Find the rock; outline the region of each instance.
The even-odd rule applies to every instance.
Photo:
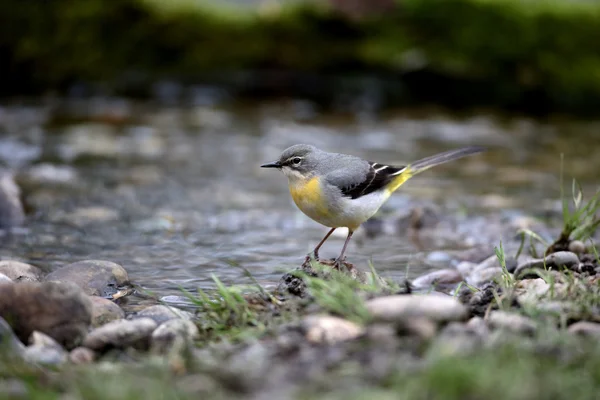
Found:
[[[478,316],[473,317],[467,322],[466,327],[472,332],[477,335],[481,337],[486,337],[489,333],[489,329],[484,319]]]
[[[458,283],[463,280],[463,276],[455,269],[444,269],[431,272],[416,278],[411,282],[413,288],[417,290],[434,288],[442,290],[444,288],[454,287]]]
[[[153,320],[149,318],[142,318],[133,320],[120,320],[114,321],[93,330],[88,334],[83,343],[84,347],[97,351],[102,351],[108,348],[119,348],[136,347],[147,348],[152,332],[157,328],[157,323]]]
[[[96,357],[96,353],[92,350],[85,347],[75,347],[69,354],[69,359],[72,363],[80,365],[81,364],[89,364],[94,361]]]
[[[35,283],[24,282],[11,284],[0,284],[0,315],[11,323],[13,330],[22,341],[26,342],[34,331],[45,333],[67,348],[75,347],[84,337],[91,322],[92,307],[91,302],[79,287],[71,283],[48,282],[44,283]]]
[[[445,326],[435,339],[431,346],[430,353],[439,356],[463,355],[475,352],[480,349],[483,343],[483,337],[469,325],[457,322],[452,322]]]
[[[151,335],[151,349],[154,353],[161,354],[166,354],[170,353],[180,355],[185,352],[194,339],[198,338],[199,334],[197,326],[191,321],[183,319],[172,319],[161,324]]]
[[[569,243],[568,250],[573,253],[578,254],[578,255],[583,253],[586,251],[586,247],[584,243],[582,241],[578,240],[574,240]]]
[[[412,318],[397,325],[398,333],[407,335],[412,336],[416,336],[421,339],[425,340],[429,340],[433,338],[437,332],[437,324],[431,320],[427,318]]]
[[[576,335],[593,337],[600,338],[600,323],[591,322],[587,321],[579,321],[569,326],[568,331],[570,333]]]
[[[537,327],[533,320],[524,316],[514,313],[502,311],[492,311],[489,315],[487,320],[489,325],[493,328],[521,334],[532,334],[536,332]]]
[[[9,260],[0,261],[0,273],[1,273],[7,276],[12,280],[17,282],[21,281],[36,282],[40,281],[41,276],[42,278],[43,272],[39,268],[29,264],[17,261]]]
[[[498,277],[502,275],[503,271],[501,267],[491,267],[486,269],[476,270],[465,280],[470,285],[479,288],[483,285],[487,283],[495,281]]]
[[[144,309],[138,312],[133,318],[150,318],[154,320],[159,325],[167,321],[175,319],[180,319],[191,320],[193,316],[190,312],[179,309],[175,307],[168,306],[162,305],[155,305]]]
[[[0,283],[4,282],[9,283],[13,283],[12,279],[6,275],[2,273],[0,273]]]
[[[107,297],[112,295],[118,291],[118,287],[127,284],[129,280],[127,273],[123,267],[110,261],[88,260],[70,264],[60,268],[46,276],[46,281],[72,282],[76,284],[84,290],[86,294],[94,296],[100,296]]]
[[[73,167],[65,165],[58,165],[47,163],[42,163],[30,167],[21,178],[26,184],[33,185],[73,185],[77,180],[77,171]]]
[[[89,224],[110,222],[119,220],[119,213],[117,210],[105,207],[97,206],[91,207],[83,207],[63,216],[64,220],[69,222],[78,226],[84,226]]]
[[[558,251],[560,252],[553,253],[547,256],[543,259],[534,259],[518,265],[515,270],[514,274],[517,279],[524,279],[528,277],[533,277],[537,279],[538,275],[534,273],[528,273],[527,270],[534,269],[560,270],[564,268],[576,271],[580,263],[578,256],[574,253],[565,251]]]
[[[353,322],[340,318],[327,315],[311,315],[304,318],[301,323],[301,327],[308,341],[312,343],[323,344],[331,344],[354,339],[362,335],[365,331],[363,327]]]
[[[5,170],[0,170],[0,229],[8,229],[20,226],[24,223],[25,219],[24,211],[20,196],[21,195],[20,190],[15,181],[12,173],[8,172]]]
[[[429,295],[397,295],[381,297],[369,300],[366,305],[368,310],[375,320],[394,322],[402,322],[414,318],[424,317],[437,322],[462,320],[468,318],[468,311],[466,307],[459,302],[456,298],[448,296],[428,294]]]
[[[7,322],[0,316],[0,346],[4,354],[14,356],[21,356],[23,352],[25,347],[22,342],[18,339],[13,331]]]
[[[26,348],[24,352],[24,357],[26,361],[33,363],[47,365],[60,365],[67,361],[67,352],[52,338],[40,332],[34,331],[30,339],[31,345]]]
[[[466,276],[470,275],[474,270],[476,267],[478,265],[469,261],[461,261],[456,265],[456,269],[463,277]]]
[[[430,265],[444,268],[449,266],[453,262],[453,257],[449,253],[442,251],[432,251],[426,256],[425,261],[428,265]]]
[[[92,327],[98,327],[112,321],[126,318],[123,310],[116,304],[111,300],[96,296],[89,296],[92,303]]]
[[[547,293],[550,288],[550,285],[540,278],[534,279],[524,279],[516,282],[515,287],[515,295],[520,304],[533,304],[538,303],[541,298]]]

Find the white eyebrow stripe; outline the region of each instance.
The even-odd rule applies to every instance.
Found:
[[[389,167],[386,165],[383,166],[374,170],[377,172],[379,172]]]
[[[406,166],[405,168],[403,168],[400,170],[394,173],[390,174],[391,175],[393,176],[398,175],[400,174],[406,170]]]

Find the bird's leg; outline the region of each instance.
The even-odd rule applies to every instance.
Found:
[[[340,270],[342,264],[344,260],[344,254],[346,250],[348,244],[353,234],[353,230],[349,230],[348,235],[346,239],[341,252],[339,256],[335,261],[333,265],[333,268]]]
[[[317,260],[319,259],[318,252],[320,248],[329,237],[337,228],[332,228],[318,244],[314,249],[313,252],[315,260]],[[309,256],[310,258],[310,253]]]

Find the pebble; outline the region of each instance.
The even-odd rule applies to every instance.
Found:
[[[535,259],[524,262],[516,267],[514,274],[518,279],[523,279],[529,276],[539,277],[535,274],[528,273],[527,270],[532,269],[549,269],[547,270],[555,269],[560,270],[561,268],[576,269],[580,263],[578,256],[574,252],[561,251],[559,252],[553,253],[547,256],[543,259]]]
[[[466,281],[468,284],[478,288],[482,287],[485,284],[494,281],[498,277],[502,275],[503,271],[501,267],[491,267],[484,269],[472,271],[474,272],[471,275],[467,277]]]
[[[115,263],[109,261],[93,260],[86,260],[73,263],[58,269],[51,273],[46,277],[46,281],[73,282],[83,289],[87,295],[107,297],[113,295],[118,291],[118,287],[127,284],[129,280],[128,275],[123,267]]]
[[[96,224],[117,221],[120,217],[119,212],[116,210],[111,208],[100,206],[93,206],[89,207],[85,207],[79,208],[68,214],[63,215],[62,219],[68,222],[82,227],[89,224]]]
[[[40,283],[21,282],[12,284],[0,283],[0,316],[11,322],[14,331],[21,341],[26,342],[34,331],[45,333],[67,348],[75,347],[85,335],[91,322],[92,307],[91,302],[79,287],[71,283],[50,282]]]
[[[520,334],[532,334],[536,332],[537,327],[533,320],[527,317],[514,313],[496,310],[490,313],[487,320],[489,325],[494,329],[498,329]]]
[[[0,273],[6,276],[12,280],[17,282],[21,281],[38,282],[41,278],[43,274],[39,268],[29,264],[18,261],[10,260],[4,260],[0,262]]]
[[[80,365],[83,364],[89,364],[93,362],[96,358],[96,353],[92,350],[85,347],[75,347],[69,354],[69,359],[72,363]]]
[[[426,256],[425,261],[428,265],[432,265],[440,267],[448,267],[453,260],[452,256],[446,252],[442,251],[432,251]]]
[[[540,299],[547,293],[550,288],[550,285],[540,278],[534,279],[524,279],[516,282],[515,287],[515,295],[518,301],[522,304],[534,304],[538,303]]]
[[[469,261],[461,261],[455,267],[459,274],[460,274],[464,277],[469,275],[473,272],[477,265],[477,264],[474,263]]]
[[[428,294],[426,295],[397,295],[381,297],[369,300],[366,305],[368,310],[375,320],[394,322],[402,322],[413,318],[424,317],[438,322],[464,320],[468,315],[468,309],[463,305],[454,297],[441,295]]]
[[[6,275],[2,273],[0,273],[0,282],[12,283],[14,281],[11,278]]]
[[[26,172],[23,177],[27,184],[36,185],[74,185],[77,180],[77,171],[73,167],[65,165],[58,165],[47,163],[42,163],[30,167]]]
[[[8,229],[21,226],[25,221],[25,215],[20,196],[21,196],[21,191],[14,179],[13,174],[5,170],[0,171],[0,229]]]
[[[411,284],[414,289],[426,289],[451,286],[454,286],[463,280],[463,276],[455,269],[442,269],[422,275],[414,279]]]
[[[187,311],[182,310],[175,307],[168,306],[162,305],[155,305],[144,309],[138,312],[133,318],[149,318],[153,319],[156,323],[160,325],[167,321],[175,319],[179,319],[192,320],[193,314]]]
[[[585,252],[586,251],[586,247],[584,243],[582,241],[578,240],[574,240],[569,243],[568,250],[576,254],[581,254]]]
[[[569,326],[568,331],[571,334],[584,336],[595,337],[597,338],[600,337],[600,323],[596,323],[587,321],[579,321]]]
[[[151,350],[158,354],[166,354],[172,352],[181,353],[186,350],[188,345],[195,339],[199,337],[199,331],[196,325],[191,321],[183,319],[172,319],[161,324],[157,329],[152,332],[151,339]]]
[[[476,317],[472,317],[467,323],[466,326],[473,332],[479,336],[484,337],[488,335],[489,333],[489,329],[484,319],[478,316],[474,316]]]
[[[102,351],[108,348],[147,347],[149,343],[150,336],[157,326],[156,322],[149,318],[142,318],[133,320],[119,320],[108,323],[91,331],[84,340],[83,346],[92,350],[98,351]]]
[[[112,301],[108,299],[102,297],[96,296],[89,296],[92,303],[92,327],[98,327],[105,324],[115,320],[124,319],[125,315],[124,311],[116,304]]]
[[[41,332],[34,331],[31,336],[30,341],[31,345],[25,348],[24,355],[24,359],[29,362],[38,364],[49,365],[59,365],[65,363],[68,357],[68,354],[55,340]]]
[[[302,330],[305,332],[305,336],[309,342],[317,344],[333,344],[354,339],[364,334],[365,330],[363,327],[351,321],[336,317],[327,315],[311,315],[304,318],[301,323]]]

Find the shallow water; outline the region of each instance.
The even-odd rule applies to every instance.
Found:
[[[416,205],[433,204],[443,213],[463,213],[475,219],[465,218],[461,230],[469,230],[469,224],[486,224],[480,217],[515,210],[531,212],[555,208],[559,193],[560,152],[565,153],[565,175],[577,177],[588,191],[598,182],[600,135],[595,134],[598,122],[534,121],[524,118],[502,118],[483,113],[456,118],[435,111],[368,113],[321,113],[313,104],[303,101],[286,101],[256,104],[173,106],[141,104],[125,99],[93,99],[61,102],[34,106],[11,105],[0,108],[0,161],[18,172],[30,214],[26,229],[5,237],[0,256],[29,262],[49,270],[82,259],[107,259],[124,265],[132,281],[160,297],[180,294],[180,286],[190,290],[212,287],[212,273],[230,285],[250,282],[238,265],[247,269],[263,285],[275,284],[283,272],[299,265],[307,252],[328,230],[299,213],[289,197],[285,178],[277,171],[260,169],[259,164],[276,159],[281,150],[294,143],[310,143],[328,150],[351,153],[374,161],[400,164],[452,148],[474,144],[489,146],[491,152],[435,168],[407,183],[382,209],[382,214],[397,214]],[[404,276],[409,264],[413,275],[422,272],[413,257],[434,250],[448,250],[461,243],[447,243],[440,248],[418,249],[402,235],[385,235],[370,239],[359,233],[347,251],[348,258],[360,267],[371,261],[380,272],[395,279]],[[343,244],[343,232],[329,240],[320,254],[334,258]],[[39,167],[40,163],[61,167],[58,171]]]

